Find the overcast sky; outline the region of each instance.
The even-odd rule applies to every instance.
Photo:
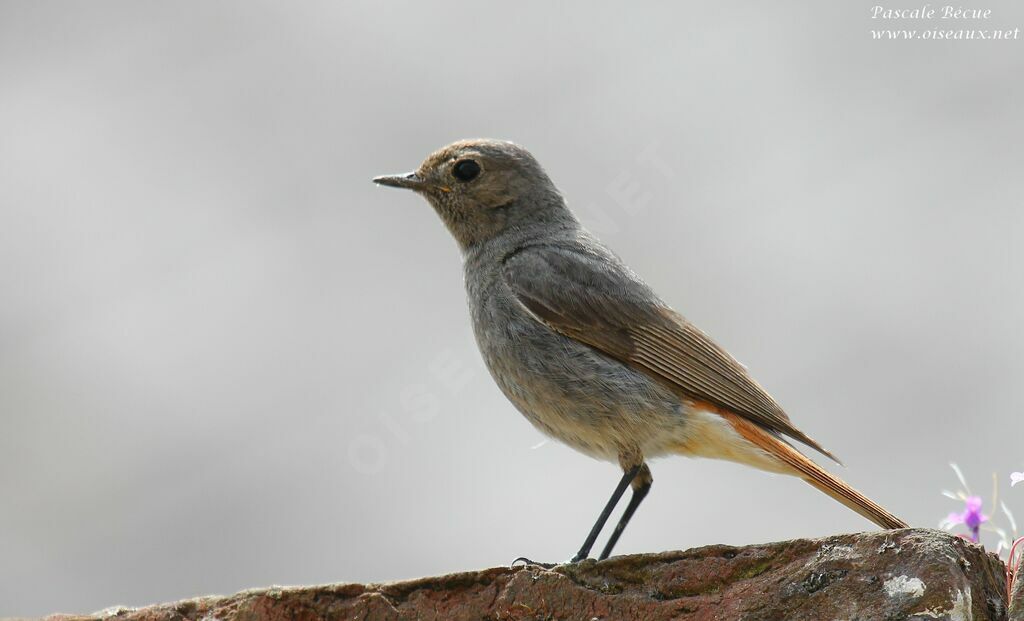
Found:
[[[933,526],[957,506],[938,492],[958,485],[946,463],[957,460],[988,504],[993,471],[1011,505],[1024,517],[1024,490],[1007,488],[1008,472],[1021,469],[1023,292],[1024,41],[876,41],[871,28],[1024,28],[1024,4],[992,0],[990,20],[955,24],[871,20],[871,2],[683,2],[641,8],[620,3],[326,2],[2,2],[0,6],[0,616],[92,611],[268,585],[387,580],[505,564],[520,556],[559,562],[573,555],[621,473],[541,437],[493,386],[472,343],[456,246],[424,200],[371,185],[374,175],[411,170],[433,149],[459,138],[483,136],[514,140],[533,150],[579,215],[672,305],[730,350],[786,408],[795,423],[845,460],[841,476],[914,525]],[[617,553],[761,542],[869,529],[873,525],[799,481],[724,463],[676,458],[654,462],[654,490],[620,542]]]

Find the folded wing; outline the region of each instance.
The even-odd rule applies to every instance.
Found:
[[[503,267],[503,277],[518,301],[538,319],[556,331],[577,340],[652,376],[688,397],[707,402],[736,414],[769,431],[790,437],[837,461],[835,457],[814,440],[796,428],[779,405],[747,372],[745,368],[702,332],[660,301],[641,280],[613,256],[598,248],[548,244],[523,248],[507,257]]]

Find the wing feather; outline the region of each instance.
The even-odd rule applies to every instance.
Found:
[[[600,248],[547,244],[522,248],[505,258],[502,274],[506,283],[519,302],[538,319],[554,330],[588,345],[654,377],[690,398],[702,400],[732,412],[770,431],[788,436],[807,445],[833,460],[839,461],[818,443],[795,427],[779,404],[754,380],[743,366],[702,332],[658,299],[650,289],[615,257]]]

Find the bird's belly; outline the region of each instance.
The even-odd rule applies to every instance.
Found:
[[[622,454],[635,451],[647,457],[668,453],[687,441],[686,405],[680,397],[648,376],[577,341],[554,332],[528,315],[503,308],[504,321],[474,321],[476,336],[487,367],[504,394],[528,420],[543,432],[588,455],[614,461]]]

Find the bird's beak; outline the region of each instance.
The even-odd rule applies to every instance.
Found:
[[[373,182],[380,185],[401,188],[416,190],[422,190],[426,188],[427,184],[414,172],[410,172],[404,174],[379,176],[373,179]]]

